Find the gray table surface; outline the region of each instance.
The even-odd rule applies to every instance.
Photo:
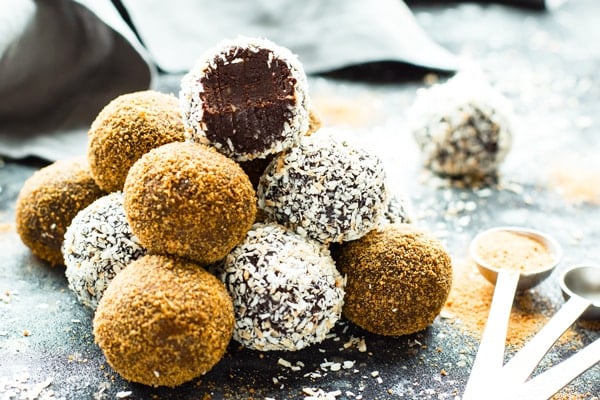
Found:
[[[415,223],[439,236],[455,260],[464,259],[469,239],[482,229],[498,225],[526,225],[551,233],[562,244],[565,255],[554,274],[535,289],[557,307],[563,302],[556,278],[561,270],[574,263],[597,263],[600,258],[600,199],[577,202],[563,195],[552,173],[566,169],[575,177],[587,174],[589,187],[600,186],[600,136],[598,132],[600,109],[600,30],[597,26],[600,4],[594,0],[571,1],[554,11],[547,13],[495,5],[460,4],[420,6],[414,9],[420,23],[434,39],[451,50],[474,60],[482,67],[491,83],[513,102],[518,120],[513,149],[501,168],[499,182],[482,191],[456,187],[421,170],[418,151],[405,129],[408,110],[423,80],[400,79],[408,73],[388,66],[360,70],[360,81],[355,72],[310,78],[310,93],[325,125],[343,128],[360,143],[378,153],[384,161],[396,192],[411,199]],[[425,331],[405,337],[387,338],[370,334],[346,322],[340,323],[326,342],[295,353],[262,353],[241,349],[233,342],[223,360],[205,376],[175,389],[148,387],[123,381],[107,364],[91,333],[91,313],[78,304],[68,289],[62,268],[51,269],[30,254],[19,240],[14,227],[14,202],[25,179],[43,164],[36,161],[3,160],[0,169],[0,398],[112,399],[122,397],[138,399],[301,398],[307,395],[306,387],[339,394],[324,398],[351,399],[360,394],[366,399],[453,399],[461,395],[477,349],[477,338],[466,334],[449,321],[439,318]],[[596,365],[563,391],[561,398],[597,399],[600,392],[600,366]],[[552,349],[539,368],[544,369],[600,336],[599,332],[575,325],[581,344],[564,343]],[[160,90],[177,92],[179,76],[162,76]],[[354,368],[335,371],[320,366],[325,362],[355,361]],[[352,337],[364,339],[368,351],[362,352],[355,347],[343,348]],[[300,367],[297,372],[278,363],[280,357]]]

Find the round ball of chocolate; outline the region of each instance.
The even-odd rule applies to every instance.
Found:
[[[114,192],[96,200],[78,213],[72,221],[66,231],[62,251],[66,268],[65,272],[70,288],[76,295],[80,302],[91,309],[95,309],[106,288],[116,274],[124,268],[131,262],[143,256],[146,252],[132,232],[126,218],[123,206],[123,196],[121,192]]]
[[[211,263],[224,257],[243,239],[254,222],[256,214],[256,195],[249,178],[237,163],[209,147],[195,143],[174,142],[152,150],[140,158],[133,166],[128,174],[124,188],[124,206],[132,231],[139,239],[141,244],[152,253],[175,255],[191,259],[203,264]]]
[[[184,128],[178,100],[175,96],[149,90],[120,95],[104,107],[93,122],[88,132],[88,146],[87,153],[92,174],[98,185],[106,192],[121,191],[129,169],[141,156],[151,150],[164,144],[176,141],[184,141]]]
[[[494,175],[510,149],[512,140],[511,111],[507,100],[487,84],[478,79],[473,79],[469,76],[458,75],[445,83],[436,85],[428,89],[420,90],[411,111],[411,131],[421,151],[424,165],[439,175],[454,177],[483,177],[487,175]]]
[[[189,138],[194,141],[213,146],[226,155],[238,161],[245,161],[257,158],[262,158],[289,148],[297,142],[299,136],[305,134],[309,128],[309,101],[307,91],[307,80],[302,65],[290,51],[265,39],[239,37],[221,43],[204,54],[181,82],[180,99],[185,123],[189,129]]]
[[[38,257],[54,266],[64,265],[61,247],[63,243],[65,231],[77,213],[98,198],[104,195],[91,176],[88,164],[84,158],[74,158],[76,159],[60,160],[35,172],[23,185],[16,202],[16,223],[17,231],[23,243]]]
[[[93,321],[93,332],[95,340],[112,368],[127,380],[153,386],[177,386],[206,373],[222,358],[231,339],[234,320],[232,301],[222,283],[214,276],[192,262],[165,256],[149,255],[136,260],[115,276],[99,303]]]
[[[254,224],[243,242],[234,249],[225,259],[221,276],[233,300],[236,319],[233,338],[247,348],[264,351],[275,350],[294,351],[322,341],[340,317],[344,294],[344,280],[336,268],[328,250],[318,242],[302,237],[278,224]]]
[[[288,227],[303,235],[324,243],[345,241],[358,239],[377,226],[388,204],[389,195],[386,184],[386,177],[383,164],[377,156],[336,138],[330,132],[321,131],[302,137],[298,145],[276,157],[267,168],[260,180],[258,190],[259,206],[270,219]]]
[[[397,224],[384,227],[372,231],[362,238],[356,241],[344,243],[336,253],[336,265],[347,280],[343,315],[349,320],[365,330],[379,335],[394,336],[405,335],[421,331],[431,324],[442,309],[451,288],[452,276],[452,269],[450,256],[439,241],[427,233],[407,224]]]

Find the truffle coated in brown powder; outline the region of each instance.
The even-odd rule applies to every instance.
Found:
[[[440,242],[426,233],[406,224],[395,224],[370,232],[359,240],[344,243],[335,254],[337,266],[341,273],[347,277],[345,302],[342,313],[346,318],[369,332],[389,336],[405,335],[420,331],[430,325],[441,310],[450,291],[452,278],[452,269],[450,257]]]
[[[92,174],[98,185],[108,192],[118,191],[122,190],[129,168],[145,153],[161,145],[175,141],[183,141],[185,130],[181,116],[178,99],[174,96],[149,90],[121,95],[113,100],[101,111],[93,122],[88,133],[88,157]]]
[[[223,284],[215,277],[194,263],[182,259],[163,256],[145,256],[130,264],[113,279],[98,306],[93,322],[94,337],[111,367],[125,379],[147,385],[174,387],[206,373],[222,358],[232,335],[234,318],[232,302]]]
[[[139,238],[140,242],[150,253],[171,254],[191,259],[203,264],[211,263],[224,257],[243,239],[255,220],[256,212],[256,195],[248,177],[237,163],[203,144],[174,142],[150,151],[134,164],[127,178],[124,188],[124,208],[133,233]]]
[[[65,160],[60,160],[35,172],[24,184],[16,202],[16,223],[17,231],[23,243],[38,257],[48,262],[53,266],[64,265],[61,247],[63,243],[65,231],[77,213],[104,194],[92,178],[87,162],[83,157]]]

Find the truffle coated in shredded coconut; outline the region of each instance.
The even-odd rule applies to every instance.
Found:
[[[322,341],[340,317],[344,294],[344,279],[336,269],[328,250],[318,242],[300,236],[280,225],[271,223],[254,225],[243,242],[226,257],[220,275],[233,299],[236,319],[233,338],[248,348],[264,351],[273,350],[295,351]]]
[[[348,143],[335,138],[330,132],[321,130],[309,136],[302,137],[298,145],[276,157],[267,168],[259,183],[258,192],[258,205],[270,219],[288,227],[300,234],[324,243],[345,241],[358,239],[377,226],[389,202],[389,194],[386,184],[386,176],[382,162],[378,157]]]
[[[188,128],[187,133],[189,140],[213,146],[222,153],[238,161],[246,161],[256,158],[261,158],[283,151],[296,143],[300,135],[304,135],[309,129],[309,100],[307,92],[308,83],[302,65],[289,50],[265,39],[240,36],[232,40],[226,40],[204,53],[194,67],[183,78],[181,84],[180,101],[184,122]]]
[[[25,182],[17,198],[15,214],[17,231],[23,243],[38,257],[54,266],[64,264],[61,249],[65,232],[71,221],[79,211],[104,194],[92,178],[87,161],[82,157],[65,160],[59,160],[37,171],[29,178]]]
[[[146,255],[131,263],[114,278],[100,301],[93,320],[93,331],[95,340],[112,368],[127,380],[153,386],[177,386],[206,373],[222,358],[230,341],[234,322],[233,309],[231,299],[222,283],[215,277],[196,264],[183,259],[154,255]]]
[[[139,238],[140,243],[152,253],[176,255],[194,260],[202,264],[212,263],[226,256],[244,237],[254,222],[256,214],[256,195],[248,177],[237,163],[207,146],[189,142],[174,142],[152,150],[140,158],[130,170],[124,188],[124,208],[133,233]]]
[[[421,150],[424,165],[437,174],[456,177],[467,176],[482,176],[494,174],[510,149],[512,139],[511,112],[508,101],[480,78],[474,77],[466,73],[462,73],[443,84],[438,84],[428,89],[421,89],[411,110],[411,131]]]
[[[76,295],[80,302],[91,309],[95,309],[106,288],[115,275],[131,262],[147,253],[132,232],[127,221],[123,207],[123,196],[121,192],[115,192],[98,199],[77,214],[67,229],[62,249],[66,268],[65,272],[70,288]]]
[[[452,280],[452,268],[450,256],[439,241],[427,233],[409,224],[393,224],[370,232],[359,240],[342,244],[335,254],[336,264],[341,272],[347,278],[346,293],[343,314],[346,318],[367,331],[381,335],[392,336],[405,335],[421,331],[431,324],[444,305],[450,291]]]
[[[115,98],[103,108],[92,123],[88,133],[88,146],[87,153],[92,175],[98,185],[106,192],[121,191],[123,187],[128,171],[135,161],[152,149],[174,141],[184,141],[184,125],[181,117],[178,100],[175,96],[150,90],[146,90],[122,95]]]

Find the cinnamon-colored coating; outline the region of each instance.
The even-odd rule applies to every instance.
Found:
[[[367,331],[381,335],[392,336],[406,335],[420,331],[430,325],[441,310],[450,291],[452,279],[452,269],[450,257],[440,242],[427,233],[407,224],[396,224],[375,230],[358,240],[342,244],[335,253],[336,264],[341,273],[347,277],[346,294],[342,313],[346,318]]]
[[[37,171],[29,178],[25,182],[16,201],[16,223],[17,231],[23,243],[38,257],[54,266],[64,265],[61,249],[65,232],[76,214],[104,194],[92,178],[86,161],[83,157],[65,160],[60,160]]]
[[[174,142],[150,151],[134,164],[129,173],[124,188],[124,206],[132,231],[139,239],[141,244],[152,253],[177,255],[205,264],[212,263],[223,258],[243,239],[254,222],[256,214],[256,194],[248,177],[237,163],[207,146],[189,142]]]
[[[98,305],[93,322],[93,331],[95,340],[103,352],[109,365],[125,379],[147,385],[174,387],[206,373],[221,359],[232,336],[234,321],[233,305],[224,285],[215,277],[196,264],[179,258],[152,255],[143,257],[133,262],[115,276]]]
[[[93,122],[88,132],[88,157],[93,177],[101,188],[108,192],[121,191],[129,169],[141,156],[152,149],[171,142],[184,140],[184,127],[180,112],[178,99],[174,96],[150,90],[121,95],[113,100],[101,111]]]

